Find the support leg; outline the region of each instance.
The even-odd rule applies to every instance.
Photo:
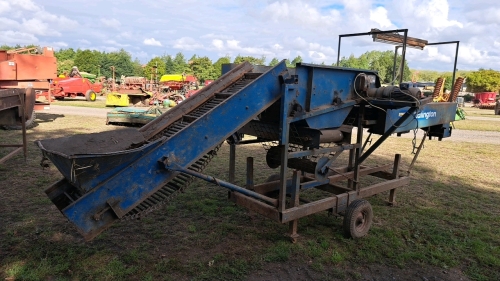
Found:
[[[299,206],[299,197],[300,179],[300,175],[298,170],[293,171],[293,179],[292,177],[293,183],[292,190],[289,207],[295,207]],[[296,243],[299,235],[297,233],[298,223],[298,219],[294,220],[289,223],[289,233],[292,243]]]
[[[246,189],[253,190],[254,190],[254,174],[253,157],[247,157],[247,168],[246,185]]]
[[[230,148],[229,165],[229,174],[228,179],[230,183],[234,184],[235,182],[235,163],[236,151],[235,153],[236,145],[234,144],[230,144]]]
[[[392,179],[396,179],[400,176],[398,174],[399,172],[399,167],[401,159],[401,154],[396,154],[395,156],[393,170],[392,175]],[[396,190],[395,188],[390,190],[389,195],[388,203],[391,207],[392,206],[396,205]]]
[[[361,154],[361,147],[359,147],[354,150],[355,151],[354,162],[354,171],[353,178],[354,182],[353,184],[353,188],[357,193],[359,195],[360,188],[359,179],[359,173],[360,165],[361,163],[359,159]],[[363,126],[364,112],[365,108],[364,104],[361,104],[359,110],[357,129],[357,138],[356,143],[360,146],[362,145],[363,141]]]

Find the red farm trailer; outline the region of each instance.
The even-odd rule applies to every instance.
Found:
[[[68,78],[56,78],[51,85],[52,92],[52,96],[56,99],[61,100],[67,97],[84,96],[87,101],[95,101],[97,97],[97,94],[101,92],[103,87],[101,83],[93,83],[86,78],[78,77],[70,77]]]

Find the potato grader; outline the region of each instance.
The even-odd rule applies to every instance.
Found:
[[[396,154],[394,160],[387,164],[370,167],[363,163],[392,134],[401,134],[418,129],[425,130],[424,135],[441,139],[451,136],[450,122],[454,121],[457,104],[453,102],[432,102],[432,97],[424,98],[418,88],[406,88],[395,86],[382,87],[376,72],[371,71],[301,63],[289,69],[283,61],[273,67],[253,66],[247,62],[237,65],[225,65],[221,77],[175,107],[139,129],[129,128],[99,133],[36,141],[44,156],[58,168],[65,177],[46,189],[46,194],[68,220],[73,224],[86,240],[91,240],[117,220],[138,218],[157,208],[188,186],[194,178],[199,178],[229,190],[229,197],[232,202],[281,223],[289,223],[291,239],[296,239],[298,219],[326,210],[344,216],[343,228],[347,237],[360,237],[366,234],[371,226],[373,215],[370,203],[363,198],[387,191],[390,202],[394,203],[396,188],[409,184],[409,174],[399,172],[400,155]],[[262,143],[266,151],[266,164],[279,170],[279,176],[257,185],[253,176],[253,158],[247,158],[247,175],[246,186],[235,185],[235,159],[236,147],[251,143]],[[228,182],[202,172],[225,140],[230,144],[229,175]],[[381,136],[365,150],[364,130]],[[378,183],[362,185],[360,179],[369,175],[380,179]],[[315,190],[323,196],[305,200],[303,194]],[[347,163],[338,166],[337,160],[343,152]]]

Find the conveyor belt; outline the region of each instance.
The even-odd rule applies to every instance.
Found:
[[[189,126],[189,124],[201,117],[220,104],[247,85],[253,81],[261,74],[257,73],[247,73],[239,80],[223,91],[219,93],[192,111],[184,115],[161,132],[151,138],[152,141],[164,136],[168,139],[176,134],[180,131]],[[179,174],[149,197],[143,201],[136,207],[121,218],[126,220],[139,218],[157,209],[161,206],[168,202],[180,192],[190,185],[194,179],[191,175]],[[194,171],[202,172],[216,154],[221,145],[218,146],[199,159],[188,168]]]
[[[256,68],[247,63],[236,66],[194,95],[139,129],[132,132],[116,131],[69,137],[70,139],[59,140],[71,144],[76,140],[81,144],[74,149],[62,152],[58,146],[48,149],[47,145],[59,139],[42,140],[36,142],[44,154],[63,174],[64,178],[47,189],[46,194],[58,208],[88,241],[92,239],[117,220],[138,218],[154,210],[174,197],[194,180],[191,177],[174,169],[169,165],[198,172],[203,170],[220,148],[221,143],[281,98],[282,91],[279,77],[287,71],[285,63],[281,63],[271,68]],[[96,141],[105,144],[100,150],[94,145]]]

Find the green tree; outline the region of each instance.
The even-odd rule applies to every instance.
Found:
[[[190,67],[192,72],[197,79],[202,83],[206,80],[211,79],[215,79],[218,77],[211,60],[207,57],[203,57],[198,57],[191,60],[190,61]]]
[[[165,63],[165,73],[168,74],[174,74],[175,72],[174,62],[171,55],[164,55],[163,54],[162,59]]]
[[[270,61],[269,66],[276,66],[279,62],[279,61],[276,57],[274,58]]]
[[[339,62],[339,66],[343,67],[363,69],[373,70],[377,71],[382,83],[389,83],[393,80],[393,76],[394,54],[392,51],[370,51],[363,54],[358,58],[354,57],[354,55],[349,56],[349,58],[343,57]],[[403,80],[406,81],[410,80],[411,76],[410,70],[408,65],[405,60],[404,67],[404,73]],[[401,65],[402,57],[398,55],[396,62],[396,73],[399,73],[399,66]],[[399,79],[395,80],[399,82]]]
[[[356,58],[352,53],[348,58],[344,57],[342,57],[339,61],[339,65],[340,67],[351,68],[366,69],[368,66],[363,65],[360,59]]]
[[[179,74],[186,73],[190,73],[191,69],[190,71],[189,65],[188,65],[184,56],[180,51],[179,53],[177,53],[173,60],[173,68],[174,72],[171,74]]]
[[[77,49],[74,61],[75,66],[77,66],[80,71],[86,72],[94,74],[97,74],[98,72],[99,65],[101,64],[101,54],[99,51],[83,50]]]
[[[418,76],[417,74],[416,76],[418,81],[428,82],[429,81],[436,81],[437,78],[441,76],[442,76],[442,74],[436,71],[428,70],[418,70]],[[417,72],[416,70],[411,70],[412,75]]]
[[[194,55],[188,60],[188,64],[191,64],[192,61],[198,58],[196,54],[192,54]]]
[[[296,57],[292,60],[291,64],[294,66],[292,67],[296,67],[296,64],[301,62],[303,61],[300,55]]]
[[[217,78],[221,76],[222,74],[222,65],[231,63],[231,59],[229,56],[225,56],[218,59],[213,65],[214,72],[215,74],[215,78]]]
[[[133,62],[133,76],[144,77],[144,69],[141,63],[137,57]]]
[[[153,79],[157,78],[158,82],[161,77],[161,76],[165,74],[165,62],[159,57],[155,57],[149,61],[144,68],[144,76],[148,79]]]
[[[62,74],[66,75],[69,74],[73,66],[75,66],[74,60],[70,59],[67,59],[67,60],[60,61],[62,60],[57,60],[57,70],[58,74]]]
[[[72,67],[76,65],[74,61],[76,57],[76,53],[73,48],[69,48],[67,49],[61,49],[55,52],[54,53],[55,56],[57,60],[57,70],[58,74],[68,74],[71,70]]]
[[[135,71],[134,65],[132,61],[131,55],[123,49],[119,50],[121,51],[106,53],[102,53],[102,57],[100,65],[99,73],[95,73],[101,75],[108,77],[112,77],[112,73],[111,66],[115,66],[115,77],[119,78],[121,76],[133,76]]]
[[[468,91],[473,92],[496,92],[500,91],[500,72],[491,69],[487,70],[483,69],[479,69],[478,71],[471,72],[466,78],[466,82],[468,89]]]
[[[57,51],[54,52],[54,54],[58,61],[74,60],[76,56],[76,53],[74,49],[73,48],[69,48],[67,49],[61,49]]]
[[[238,64],[243,62],[246,61],[254,65],[265,65],[265,60],[266,60],[265,56],[263,56],[260,58],[258,58],[250,56],[243,56],[239,55],[235,57],[234,63]]]

